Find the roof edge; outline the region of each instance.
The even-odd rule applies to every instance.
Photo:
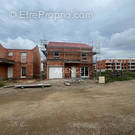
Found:
[[[31,49],[16,49],[4,47],[1,43],[0,45],[1,47],[7,50],[27,50],[31,51],[35,49],[37,47],[39,46],[37,45],[36,45]]]
[[[84,43],[80,43],[66,42],[54,42],[50,41],[49,43],[48,41],[48,45],[52,46],[49,44],[57,44],[57,48],[58,47],[62,47],[62,45],[58,45],[60,43],[61,44],[67,44],[67,46],[65,45],[66,46],[63,45],[63,47],[68,47],[71,48],[71,46],[68,46],[68,44],[71,45],[82,45],[82,47],[74,46],[75,47],[72,46],[72,48],[85,48],[88,49],[86,48],[91,49],[94,47],[87,45],[89,44]],[[84,47],[83,46],[84,44]]]

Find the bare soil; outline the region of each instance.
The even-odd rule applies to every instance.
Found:
[[[97,84],[93,81],[89,80],[82,81],[79,83],[74,83],[70,86],[64,86],[64,80],[51,80],[49,81],[44,81],[44,83],[48,83],[52,84],[52,87],[46,88],[19,89],[9,88],[3,89],[5,88],[0,89],[0,135],[135,135],[135,80],[130,81],[116,82],[104,85]]]

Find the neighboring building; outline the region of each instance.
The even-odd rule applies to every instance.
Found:
[[[46,44],[46,51],[43,53],[46,55],[47,65],[47,79],[62,78],[92,78],[93,72],[92,66],[93,64],[93,56],[94,54],[92,50],[93,48],[90,46],[86,44],[76,43],[55,42],[49,42],[47,46]]]
[[[14,79],[18,79],[27,78],[25,79],[35,78],[40,76],[40,55],[38,46],[37,46],[31,50],[19,49],[10,49],[4,48],[1,44],[0,46],[0,79],[6,79],[10,78]]]
[[[134,71],[135,73],[135,59],[107,59],[99,61],[98,60],[96,67],[98,71],[104,71],[108,70],[113,71],[113,70],[118,71]]]

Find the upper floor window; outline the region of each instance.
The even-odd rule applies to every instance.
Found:
[[[54,52],[54,58],[59,58],[59,52]]]
[[[21,53],[21,63],[26,63],[26,61],[27,53],[23,52],[25,53]]]
[[[82,53],[82,60],[87,60],[87,54],[86,53]]]
[[[13,56],[13,52],[9,52],[8,55],[9,56]]]

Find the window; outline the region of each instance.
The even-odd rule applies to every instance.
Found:
[[[24,78],[26,77],[26,67],[22,67],[21,70],[21,77]]]
[[[13,56],[13,52],[9,52],[8,55],[8,56],[12,57],[10,56]]]
[[[82,53],[82,60],[87,60],[87,54],[86,53]]]
[[[59,52],[54,52],[54,58],[59,58]]]
[[[106,63],[107,66],[111,65],[111,63]]]
[[[84,76],[84,67],[81,67],[81,76]]]
[[[21,63],[26,63],[26,61],[27,53],[21,53]]]
[[[89,76],[89,67],[81,67],[81,77],[88,78]]]

